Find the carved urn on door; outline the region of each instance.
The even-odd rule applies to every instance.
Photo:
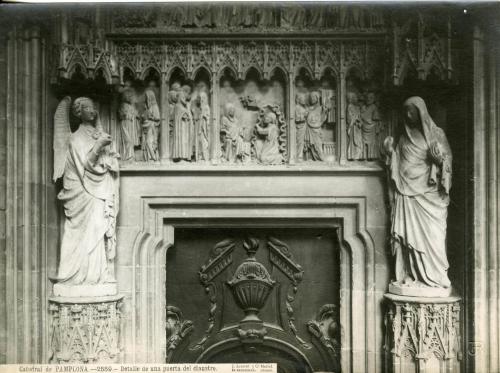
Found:
[[[231,288],[237,304],[244,311],[245,316],[240,323],[252,322],[263,323],[258,316],[259,311],[263,308],[270,293],[275,284],[266,268],[256,260],[255,256],[259,246],[259,241],[254,238],[249,238],[244,241],[244,247],[247,252],[248,257],[236,270],[232,278],[228,283]]]

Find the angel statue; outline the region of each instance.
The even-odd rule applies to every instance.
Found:
[[[71,106],[73,113],[81,122],[77,131],[71,134],[69,121],[70,97],[65,97],[59,105],[55,113],[54,148],[54,181],[63,176],[63,188],[57,196],[64,206],[65,218],[59,266],[53,293],[57,296],[96,296],[116,294],[116,282],[113,268],[116,249],[115,223],[118,210],[119,167],[118,162],[119,155],[110,149],[111,136],[103,131],[98,114],[91,99],[84,97],[77,98]]]
[[[446,253],[447,210],[449,203],[449,193],[451,185],[451,173],[452,153],[444,132],[441,128],[437,127],[428,112],[424,100],[419,97],[411,97],[404,103],[406,119],[404,131],[396,145],[392,137],[387,137],[383,144],[389,171],[390,200],[392,207],[392,219],[391,234],[393,254],[395,258],[395,281],[390,284],[389,291],[396,294],[411,296],[450,296],[451,286],[447,272],[449,265]]]

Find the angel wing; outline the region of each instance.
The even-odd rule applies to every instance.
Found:
[[[54,130],[53,139],[54,161],[53,181],[55,182],[58,179],[63,175],[66,161],[68,145],[71,132],[69,117],[69,113],[71,101],[71,97],[67,96],[61,100],[54,115]]]

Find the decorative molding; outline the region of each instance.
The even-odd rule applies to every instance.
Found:
[[[50,335],[51,353],[50,362],[58,364],[70,363],[75,364],[116,363],[120,361],[121,344],[120,340],[121,326],[121,314],[120,310],[123,296],[98,297],[85,299],[71,298],[49,298],[49,308],[51,319]]]
[[[202,266],[199,273],[200,281],[205,288],[206,294],[208,295],[210,304],[209,309],[208,326],[202,338],[197,343],[190,347],[191,350],[203,349],[203,347],[209,338],[215,326],[215,318],[217,307],[217,287],[213,280],[224,271],[225,271],[232,262],[232,253],[235,247],[235,243],[230,239],[226,239],[216,244],[212,249],[207,263]]]
[[[270,262],[273,264],[289,278],[291,282],[291,286],[289,286],[285,304],[288,318],[288,324],[291,332],[303,348],[310,349],[311,345],[309,344],[299,336],[295,323],[293,304],[298,290],[298,284],[302,281],[304,270],[303,272],[302,267],[294,262],[290,249],[285,243],[273,237],[269,237],[268,245]]]

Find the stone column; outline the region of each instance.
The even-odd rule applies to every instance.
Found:
[[[469,301],[468,307],[467,370],[483,373],[500,371],[500,325],[498,321],[500,316],[498,304],[500,299],[500,258],[498,245],[500,238],[498,227],[498,210],[500,199],[498,192],[500,171],[498,161],[500,145],[498,141],[498,133],[500,113],[498,102],[500,91],[499,81],[500,77],[498,40],[500,33],[488,27],[494,16],[484,13],[479,13],[476,19],[478,26],[474,27],[472,37],[472,82],[473,112],[470,135],[473,140],[473,148],[469,153],[473,169],[470,188],[468,192],[473,202],[471,225],[470,255],[468,271],[465,275],[467,280],[466,296]]]
[[[220,131],[219,127],[220,123],[220,109],[218,96],[219,94],[219,81],[218,76],[215,72],[211,77],[212,81],[211,83],[212,99],[212,119],[211,154],[211,162],[214,166],[220,162]]]
[[[51,318],[50,332],[51,350],[51,356],[50,363],[61,364],[73,363],[77,364],[112,363],[118,363],[121,359],[121,310],[123,295],[114,295],[105,297],[75,298],[53,297],[49,299],[49,310]]]
[[[430,298],[401,296],[388,293],[384,295],[387,302],[387,308],[385,322],[386,341],[385,345],[386,355],[386,372],[398,373],[413,372],[420,373],[441,373],[460,372],[462,355],[461,338],[461,298],[452,296],[444,298]]]
[[[51,132],[51,124],[46,121],[45,112],[47,75],[46,70],[46,47],[39,28],[19,24],[12,25],[8,33],[5,60],[6,69],[5,82],[5,139],[6,143],[5,164],[5,203],[3,207],[5,215],[5,292],[7,341],[5,363],[44,363],[46,354],[46,340],[44,336],[48,282],[46,274],[47,249],[57,237],[56,228],[58,219],[51,219],[55,214],[55,208],[47,202],[53,193],[53,187],[47,172],[51,157],[46,134]]]
[[[288,133],[288,149],[289,155],[288,160],[290,165],[296,164],[297,152],[296,127],[295,124],[295,109],[294,111],[295,103],[295,97],[294,76],[293,72],[289,72],[288,77],[287,103]]]
[[[339,131],[337,139],[337,154],[340,164],[346,164],[347,158],[347,143],[346,120],[346,72],[342,70],[340,74],[340,90],[337,92],[340,96],[340,100],[337,101],[340,102],[340,106],[338,110],[340,110],[340,116],[338,116],[340,121],[338,125],[339,127]],[[343,54],[343,44],[340,49],[342,50],[341,54]]]

